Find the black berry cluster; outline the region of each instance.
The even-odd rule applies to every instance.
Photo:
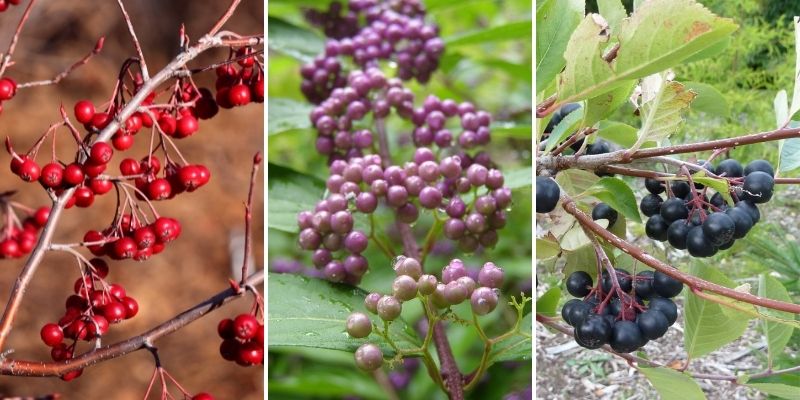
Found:
[[[607,270],[602,273],[601,281],[595,286],[590,275],[583,271],[575,271],[567,278],[566,287],[571,295],[580,298],[570,300],[562,307],[561,315],[565,322],[574,327],[574,337],[577,343],[583,347],[594,350],[608,343],[615,352],[627,353],[637,350],[649,341],[662,337],[677,318],[677,306],[671,299],[682,291],[684,284],[658,271],[643,271],[633,275],[622,269],[614,269],[615,280]]]
[[[424,274],[420,262],[413,258],[400,256],[396,259],[393,267],[397,276],[393,282],[391,295],[382,295],[376,292],[370,293],[365,297],[364,306],[370,313],[375,314],[383,321],[391,322],[400,316],[403,302],[409,301],[421,296],[437,308],[442,309],[457,305],[469,300],[473,313],[477,315],[486,315],[495,309],[499,300],[498,293],[504,277],[504,271],[493,263],[487,262],[479,271],[477,281],[470,277],[462,261],[455,259],[443,268],[440,281],[435,275]],[[355,362],[359,368],[369,371],[380,368],[383,363],[383,356],[379,347],[371,343],[365,343],[355,351]],[[346,330],[351,338],[366,338],[377,328],[366,313],[354,312],[347,317]]]
[[[742,239],[760,219],[760,212],[756,204],[764,204],[772,198],[774,186],[774,172],[772,167],[767,161],[761,160],[753,161],[744,168],[737,160],[727,159],[715,167],[705,162],[698,163],[717,175],[728,180],[731,188],[729,195],[735,202],[730,205],[721,193],[716,193],[709,199],[707,193],[709,189],[701,184],[675,180],[668,188],[661,180],[647,178],[644,184],[650,193],[641,200],[640,209],[648,218],[645,229],[648,237],[660,241],[667,241],[676,249],[687,250],[693,257],[709,257],[732,246],[736,239]],[[667,192],[666,200],[660,195]]]

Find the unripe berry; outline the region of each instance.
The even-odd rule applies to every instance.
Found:
[[[360,346],[356,351],[354,355],[356,365],[361,369],[367,371],[374,371],[381,367],[383,363],[383,356],[379,347],[371,343],[367,343]]]
[[[351,337],[356,338],[362,338],[366,337],[371,333],[372,327],[372,322],[366,314],[356,312],[349,315],[346,321],[346,328],[347,332]]]
[[[377,314],[377,305],[382,296],[378,293],[373,292],[367,295],[364,300],[364,304],[366,309],[373,314]]]
[[[401,301],[408,301],[416,297],[417,291],[417,281],[413,277],[406,275],[400,275],[394,279],[392,286],[392,293],[394,297]]]
[[[384,296],[377,302],[377,312],[379,317],[385,321],[391,321],[397,318],[400,314],[402,310],[402,306],[399,300],[392,296]]]
[[[452,281],[446,285],[445,289],[443,294],[446,301],[451,305],[455,305],[459,304],[465,300],[468,296],[468,291],[466,287],[457,281]]]
[[[407,275],[415,279],[419,279],[422,274],[422,267],[420,263],[416,259],[409,257],[404,257],[400,256],[394,263],[393,268],[398,276]]]
[[[502,284],[504,276],[504,271],[493,263],[487,262],[480,270],[478,276],[478,282],[480,286],[492,288],[499,288]]]
[[[419,277],[417,284],[418,290],[420,294],[424,295],[428,295],[432,294],[435,290],[438,282],[435,276],[426,274]]]
[[[494,289],[486,287],[479,287],[473,291],[470,300],[470,302],[473,312],[478,315],[485,315],[494,310],[498,302],[498,296]]]

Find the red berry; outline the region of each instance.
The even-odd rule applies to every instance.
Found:
[[[117,323],[125,319],[127,314],[127,310],[124,304],[118,301],[114,301],[103,307],[103,314],[107,320],[111,323]]]
[[[158,119],[158,123],[159,127],[166,135],[170,136],[174,135],[177,128],[177,122],[175,118],[171,115],[167,114],[162,114]]]
[[[155,175],[160,171],[161,167],[160,161],[157,157],[153,155],[154,156],[147,156],[143,158],[140,162],[140,167],[141,173]]]
[[[79,185],[83,182],[85,177],[84,172],[80,164],[75,163],[71,163],[64,168],[63,184],[64,183],[71,186]]]
[[[93,321],[87,322],[88,330],[87,339],[89,339],[106,334],[109,328],[109,323],[107,319],[103,316],[96,313],[92,318]]]
[[[149,113],[140,113],[140,118],[142,122],[143,127],[151,128],[154,124],[154,122],[152,118]]]
[[[109,288],[109,293],[112,297],[118,299],[116,300],[120,300],[125,297],[126,297],[126,293],[125,288],[118,284],[112,284]]]
[[[33,215],[34,220],[39,227],[41,228],[45,226],[49,218],[50,212],[50,208],[45,206],[36,210]]]
[[[259,79],[251,85],[251,93],[253,101],[260,103],[262,103],[264,99],[264,79]]]
[[[229,103],[235,106],[243,106],[248,104],[251,100],[250,88],[244,84],[237,84],[229,89],[228,96]]]
[[[129,134],[133,135],[137,133],[143,127],[143,122],[141,118],[141,114],[137,112],[132,115],[125,123],[126,130]]]
[[[62,182],[64,174],[64,169],[60,163],[52,162],[47,164],[41,168],[41,172],[39,180],[44,187],[48,188],[52,188],[59,187]]]
[[[190,399],[193,400],[215,400],[215,398],[211,395],[207,393],[203,392],[202,392],[195,395]]]
[[[112,120],[111,116],[107,113],[95,113],[90,121],[90,125],[96,129],[101,130],[105,128]]]
[[[108,275],[109,271],[109,267],[105,260],[98,258],[94,258],[89,261],[93,269],[95,275],[100,278],[104,278]]]
[[[172,192],[171,186],[168,180],[162,178],[158,178],[149,183],[147,188],[147,192],[148,197],[152,200],[164,200],[169,198]]]
[[[199,125],[197,119],[190,115],[184,115],[177,120],[177,126],[175,132],[175,138],[183,138],[188,137],[192,135],[199,129]]]
[[[90,151],[90,161],[95,164],[106,164],[110,161],[113,156],[114,151],[112,147],[107,143],[103,142],[98,142],[93,144]]]
[[[114,136],[111,141],[114,148],[119,151],[123,151],[131,148],[134,144],[134,137],[130,134],[122,134],[124,135]]]
[[[102,241],[107,239],[101,232],[91,230],[87,231],[83,238],[83,242],[97,242]],[[91,245],[86,247],[96,256],[101,256],[106,254],[102,245]]]
[[[153,254],[153,252],[152,248],[147,248],[143,249],[138,249],[136,255],[132,258],[136,261],[145,261],[149,259]]]
[[[36,233],[26,230],[25,230],[18,235],[17,240],[19,251],[23,254],[29,254],[37,244],[38,240]]]
[[[235,335],[233,326],[234,322],[232,319],[228,318],[220,321],[217,328],[219,336],[223,339],[234,339]]]
[[[260,324],[255,337],[253,340],[258,343],[264,344],[264,325]]]
[[[63,361],[72,358],[73,352],[64,342],[52,347],[51,354],[51,358],[55,361]]]
[[[94,198],[94,192],[90,188],[85,186],[81,186],[76,189],[72,197],[75,199],[75,205],[78,207],[85,208],[89,207],[93,204]]]
[[[113,300],[111,295],[102,290],[95,290],[90,293],[89,300],[93,308],[101,308],[108,304]]]
[[[63,331],[59,325],[52,323],[48,323],[42,327],[40,332],[40,336],[45,344],[51,347],[59,346],[64,338],[64,334]]]
[[[82,320],[78,319],[67,325],[64,331],[64,335],[69,338],[77,340],[82,340],[86,338],[88,332],[86,325]]]
[[[260,343],[252,342],[247,342],[240,346],[236,361],[240,365],[247,366],[259,364],[263,361],[263,347]]]
[[[135,316],[138,312],[139,308],[138,303],[134,298],[130,297],[125,297],[121,299],[121,303],[125,306],[126,312],[125,319],[129,319]]]
[[[95,107],[90,101],[86,100],[81,100],[76,103],[74,107],[74,111],[76,118],[76,120],[83,124],[91,122],[95,114]]]
[[[152,225],[155,233],[158,240],[163,243],[167,243],[177,238],[180,232],[180,225],[176,220],[169,218],[163,217],[159,217]]]
[[[0,242],[0,258],[16,258],[21,256],[21,252],[18,243],[14,240],[10,238]]]
[[[78,295],[85,298],[89,297],[88,293],[93,293],[93,279],[89,276],[83,276],[85,277],[78,278],[75,282],[73,286],[74,292]]]
[[[244,340],[248,340],[252,338],[256,335],[258,328],[259,324],[255,316],[251,314],[241,314],[234,319],[233,329],[235,334],[238,339]]]
[[[128,237],[123,237],[112,243],[113,245],[112,256],[116,258],[121,259],[132,258],[136,254],[137,250],[136,244],[132,238]]]
[[[150,248],[157,240],[155,232],[150,226],[144,226],[135,230],[133,236],[136,243],[139,249]]]
[[[17,85],[15,81],[9,78],[2,78],[0,81],[0,101],[9,100],[14,97],[17,89]]]
[[[23,180],[27,182],[32,182],[38,180],[41,174],[41,170],[38,164],[34,161],[26,157],[19,167],[18,176]]]
[[[66,373],[60,377],[62,380],[67,382],[75,379],[81,376],[83,369],[81,369],[72,371]]]
[[[89,182],[89,187],[95,195],[102,195],[112,190],[114,185],[111,180],[93,178]]]
[[[221,343],[219,351],[221,356],[228,361],[236,361],[239,351],[240,344],[234,339],[226,339]]]
[[[91,178],[94,178],[98,176],[106,170],[107,164],[96,164],[90,161],[83,165],[82,169],[85,175]]]
[[[219,108],[215,100],[213,95],[209,89],[205,88],[201,88],[199,91],[201,98],[196,102],[195,107],[195,111],[198,118],[203,119],[209,119],[214,117],[218,112]]]
[[[221,107],[225,109],[229,109],[233,107],[233,104],[230,103],[229,96],[229,87],[225,86],[218,88],[215,98],[217,103],[219,107]]]
[[[238,64],[244,67],[253,67],[255,60],[253,56],[249,56],[238,60]],[[237,58],[252,54],[252,49],[248,47],[244,47],[237,50],[236,54]]]
[[[141,168],[139,163],[136,160],[129,158],[121,160],[119,168],[121,173],[126,176],[131,176],[140,174]]]

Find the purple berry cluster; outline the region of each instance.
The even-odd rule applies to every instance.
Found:
[[[477,315],[486,315],[495,309],[499,300],[499,289],[503,282],[504,272],[501,268],[490,262],[485,263],[478,273],[477,281],[470,277],[462,261],[455,258],[441,270],[441,280],[433,275],[425,274],[419,261],[413,258],[401,256],[395,260],[393,267],[397,275],[392,284],[392,295],[385,295],[375,292],[370,293],[365,297],[364,305],[368,312],[375,314],[383,321],[390,322],[400,317],[403,303],[419,297],[439,309],[444,309],[469,300],[473,313]],[[383,355],[379,347],[371,343],[364,343],[355,352],[355,365],[364,370],[370,371],[380,368],[383,362]],[[354,312],[346,319],[346,331],[350,337],[359,339],[368,337],[376,327],[366,313]]]
[[[326,12],[309,10],[306,15],[312,24],[321,26],[328,37],[323,54],[301,68],[303,79],[301,90],[309,101],[318,104],[328,98],[334,89],[343,87],[345,83],[342,74],[342,58],[347,58],[362,69],[378,66],[379,60],[393,60],[397,66],[397,76],[403,80],[417,79],[421,83],[427,82],[435,69],[444,50],[444,43],[438,36],[438,27],[424,23],[425,9],[418,0],[391,0],[387,1],[367,0],[349,1],[347,13],[342,17],[342,5],[334,2]],[[367,25],[361,27],[357,24],[362,14]]]
[[[422,107],[416,108],[413,113],[412,120],[415,126],[413,133],[414,143],[418,146],[428,146],[435,144],[440,148],[446,148],[451,146],[453,142],[453,134],[447,127],[448,120],[457,116],[460,120],[462,131],[458,137],[458,145],[465,150],[481,145],[485,145],[490,142],[491,136],[490,126],[492,119],[488,112],[481,110],[477,111],[471,103],[465,102],[460,104],[450,99],[442,100],[433,95],[429,95],[424,101]]]

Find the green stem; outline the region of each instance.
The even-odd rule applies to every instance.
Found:
[[[436,237],[442,227],[442,223],[440,219],[436,217],[436,212],[434,209],[433,213],[434,217],[434,221],[426,236],[423,246],[422,251],[420,263],[424,264],[426,258],[434,244],[436,240]]]

